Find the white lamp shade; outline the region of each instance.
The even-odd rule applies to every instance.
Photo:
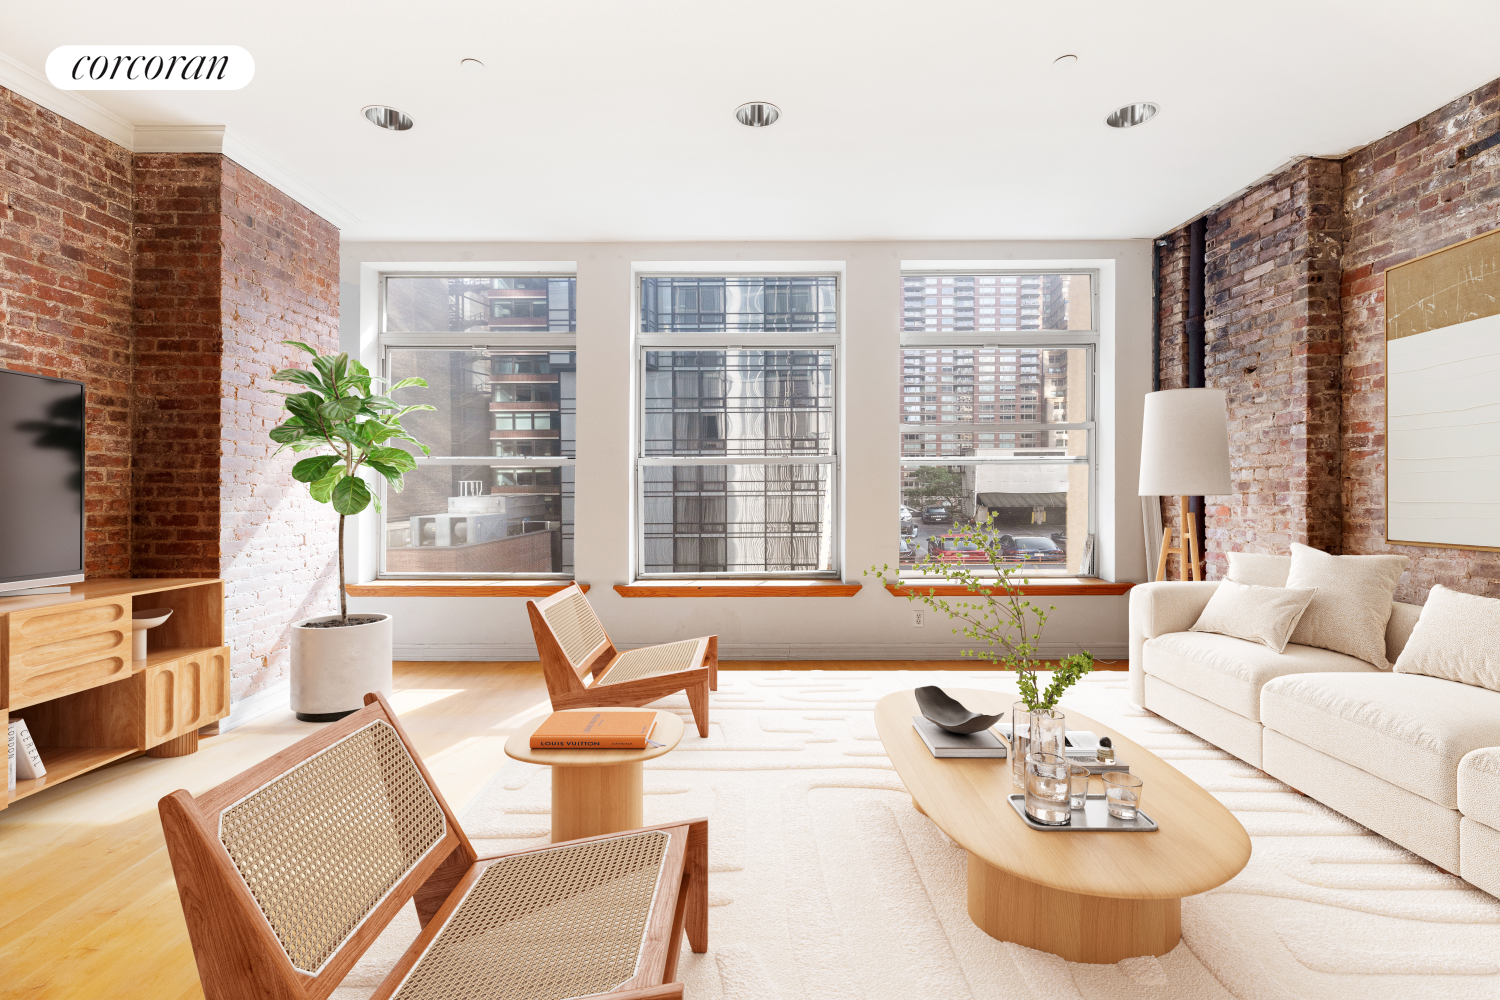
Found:
[[[1217,389],[1198,388],[1157,391],[1145,396],[1139,487],[1141,496],[1188,496],[1228,494],[1232,491],[1225,392]]]

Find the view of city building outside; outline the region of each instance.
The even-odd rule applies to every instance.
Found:
[[[1029,575],[1073,575],[1079,572],[1089,525],[1089,430],[1046,430],[1046,424],[1076,424],[1089,422],[1090,349],[1017,345],[1013,334],[1004,346],[976,346],[974,333],[1093,329],[1090,275],[1025,274],[1017,275],[909,275],[904,277],[904,332],[967,334],[965,347],[903,347],[901,413],[902,501],[910,514],[903,513],[900,552],[903,571],[919,575],[923,557],[959,562],[980,560],[980,552],[966,552],[948,537],[965,524],[988,519],[1003,532],[1007,561],[1027,565]],[[943,458],[968,459],[949,464]]]
[[[798,348],[792,336],[784,349],[726,347],[723,333],[837,333],[837,284],[832,276],[643,277],[641,333],[700,334],[681,349],[645,349],[642,353],[642,426],[639,464],[642,575],[829,573],[833,571],[834,368],[832,348]]]
[[[385,350],[389,378],[424,377],[429,388],[400,390],[394,397],[402,404],[427,403],[437,410],[408,414],[403,424],[432,451],[431,459],[418,455],[418,468],[405,477],[405,491],[386,490],[384,501],[385,542],[383,572],[388,575],[467,576],[571,574],[573,567],[573,518],[577,358],[572,350],[525,347],[389,347]],[[572,277],[390,277],[386,279],[386,333],[457,334],[517,333],[516,344],[525,345],[525,333],[574,332],[576,289]]]

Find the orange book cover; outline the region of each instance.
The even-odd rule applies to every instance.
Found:
[[[555,712],[534,731],[530,738],[530,749],[646,749],[656,722],[656,713],[652,711],[573,711],[569,712]]]

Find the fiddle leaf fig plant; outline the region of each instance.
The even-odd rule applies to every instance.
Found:
[[[904,588],[909,601],[918,601],[955,623],[951,633],[986,644],[981,648],[961,650],[961,655],[987,661],[1002,669],[1016,671],[1020,696],[1030,710],[1054,708],[1068,687],[1094,668],[1094,656],[1086,650],[1060,658],[1045,689],[1038,690],[1037,673],[1047,662],[1039,657],[1041,635],[1053,606],[1043,607],[1027,599],[1022,588],[1028,581],[1024,577],[1014,584],[1011,577],[1023,569],[1025,563],[1005,562],[1002,544],[1003,532],[993,527],[993,517],[953,532],[956,552],[983,553],[984,562],[946,561],[926,553],[915,565],[922,573],[965,588],[976,599],[948,602],[931,586],[909,579],[903,582],[888,564],[868,569],[864,575],[873,575],[884,585]]]
[[[433,411],[435,407],[423,404],[401,406],[378,388],[385,380],[373,377],[362,364],[345,353],[322,354],[302,341],[283,341],[313,356],[310,369],[287,368],[277,371],[272,378],[301,385],[304,391],[283,392],[288,418],[269,432],[270,439],[280,445],[279,450],[331,452],[301,459],[292,468],[293,479],[308,485],[310,496],[319,503],[330,503],[339,515],[338,535],[340,624],[349,625],[344,577],[344,519],[363,511],[373,503],[379,512],[381,503],[358,473],[366,468],[380,474],[396,492],[404,489],[404,474],[417,468],[412,453],[389,443],[398,440],[410,441],[428,456],[431,451],[402,427],[401,418],[414,411]],[[405,378],[391,386],[387,393],[410,387],[428,387],[423,378]]]

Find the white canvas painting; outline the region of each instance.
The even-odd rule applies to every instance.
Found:
[[[1499,314],[1387,342],[1388,468],[1387,536],[1389,540],[1465,546],[1500,547],[1500,318]]]

